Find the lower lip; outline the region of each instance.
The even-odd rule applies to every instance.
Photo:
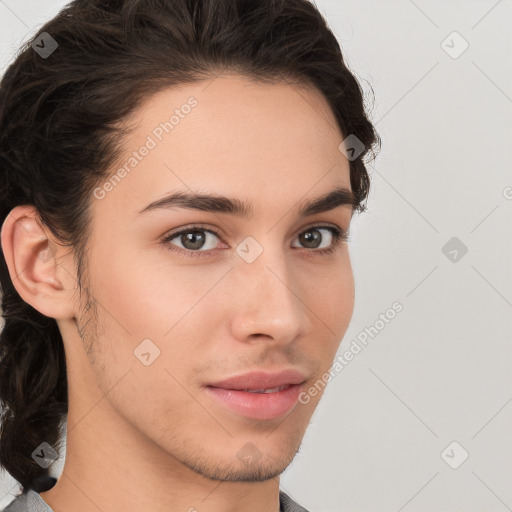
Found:
[[[205,388],[208,393],[216,399],[232,410],[249,418],[263,420],[273,419],[278,418],[290,410],[297,402],[302,386],[298,384],[281,391],[270,393],[255,393],[237,390],[218,388],[209,386]]]

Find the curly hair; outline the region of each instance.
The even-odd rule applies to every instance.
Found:
[[[125,130],[119,125],[152,94],[169,87],[211,78],[226,68],[256,80],[288,80],[316,87],[325,97],[344,136],[353,134],[364,144],[364,151],[350,162],[350,181],[359,211],[365,211],[370,182],[364,159],[369,151],[373,156],[381,141],[365,110],[364,94],[358,82],[345,63],[340,46],[317,7],[308,0],[74,0],[67,5],[42,27],[38,34],[48,33],[56,42],[53,53],[44,57],[32,46],[42,39],[39,34],[23,45],[0,82],[0,224],[16,205],[33,204],[41,220],[62,244],[72,248],[80,293],[90,224],[91,191],[108,177],[120,153]],[[60,430],[68,410],[67,375],[63,341],[56,320],[40,313],[21,298],[10,278],[3,250],[0,256],[0,277],[4,325],[0,335],[0,464],[19,482],[24,490],[47,491],[50,473],[33,460],[32,453],[44,441],[55,447],[62,439]]]

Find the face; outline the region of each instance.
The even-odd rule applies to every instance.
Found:
[[[283,83],[273,85],[257,83],[233,74],[211,80],[166,90],[151,97],[132,119],[137,126],[124,141],[124,155],[113,171],[117,176],[96,190],[91,206],[92,226],[87,263],[88,309],[76,315],[87,356],[69,360],[70,400],[85,400],[95,386],[109,404],[109,411],[139,438],[175,461],[209,478],[233,481],[264,480],[278,475],[291,463],[322,393],[299,400],[328,371],[353,312],[354,286],[347,242],[336,239],[336,232],[348,232],[353,207],[342,200],[332,201],[320,211],[305,211],[309,203],[342,187],[350,192],[349,163],[338,147],[344,138],[320,92]],[[285,390],[266,393],[227,390],[231,385],[211,387],[221,381],[255,371],[272,375],[293,369],[297,385]],[[176,193],[224,196],[239,206],[245,202],[245,216],[224,201],[202,200],[197,207],[184,200],[146,207]],[[267,388],[275,381],[257,380],[243,380],[230,387]],[[67,353],[73,336],[63,332]],[[290,381],[290,374],[283,374],[281,380]]]

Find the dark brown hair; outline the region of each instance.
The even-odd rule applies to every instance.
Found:
[[[78,290],[82,293],[82,280],[90,222],[91,192],[108,177],[119,155],[124,131],[119,127],[150,95],[168,87],[211,78],[223,70],[229,69],[256,80],[286,80],[314,86],[324,95],[344,136],[355,135],[364,145],[364,151],[350,163],[350,182],[360,211],[364,211],[370,183],[364,159],[368,152],[375,156],[374,146],[380,146],[380,139],[366,115],[362,89],[344,61],[339,44],[315,5],[307,0],[74,0],[39,30],[37,35],[23,46],[0,83],[0,224],[16,205],[34,204],[41,219],[62,244],[72,248],[78,271]],[[0,276],[4,325],[0,335],[0,403],[2,410],[0,436],[0,463],[25,489],[46,490],[49,471],[35,462],[31,454],[43,441],[56,448],[62,441],[60,432],[68,407],[66,363],[63,342],[56,320],[45,316],[23,301],[12,283],[3,252],[0,256]],[[32,47],[46,31],[59,45],[50,55],[44,57]]]

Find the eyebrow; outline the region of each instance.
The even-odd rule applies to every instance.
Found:
[[[168,195],[147,205],[143,209],[136,211],[139,215],[154,210],[165,208],[183,208],[238,216],[244,218],[250,218],[253,214],[252,204],[233,198],[217,195],[203,194],[191,192],[179,191]],[[302,218],[334,209],[339,206],[344,205],[352,205],[353,209],[359,204],[355,196],[351,190],[340,186],[325,194],[310,200],[302,204],[299,209],[299,217]]]

